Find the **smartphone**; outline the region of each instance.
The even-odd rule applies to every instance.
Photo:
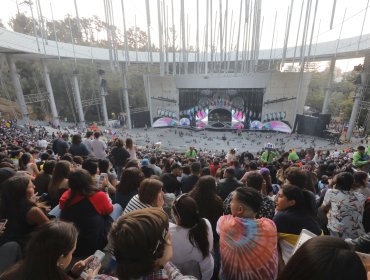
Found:
[[[4,219],[0,220],[0,231],[3,231],[5,229],[6,223],[9,221],[7,219]]]
[[[94,254],[92,259],[87,265],[84,270],[81,274],[81,278],[86,279],[88,275],[87,274],[88,270],[93,269],[91,270],[95,270],[101,263],[101,262],[105,255],[106,254],[99,250],[97,250]]]

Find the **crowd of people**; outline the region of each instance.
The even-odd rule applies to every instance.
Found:
[[[262,153],[241,152],[233,148],[226,152],[208,153],[198,150],[195,142],[184,152],[161,151],[159,147],[141,148],[135,145],[135,139],[116,137],[106,139],[102,133],[88,131],[84,134],[50,133],[43,128],[38,131],[21,131],[14,124],[1,122],[0,130],[0,279],[78,279],[84,270],[88,279],[293,279],[368,279],[366,264],[357,252],[370,253],[370,193],[369,181],[370,152],[363,146],[323,151],[316,148],[277,150],[274,143],[267,143]],[[90,266],[97,250],[103,251],[105,255],[100,266]],[[297,248],[303,230],[307,230],[314,237]]]

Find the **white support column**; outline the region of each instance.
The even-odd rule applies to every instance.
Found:
[[[78,115],[79,120],[79,124],[80,128],[85,128],[85,123],[83,110],[80,93],[77,74],[78,76],[78,72],[79,71],[75,70],[73,72],[73,87],[75,99],[75,103]]]
[[[151,92],[150,77],[149,72],[146,76],[147,88],[147,97],[148,107],[150,116],[150,120],[151,128],[153,125],[153,118],[151,102],[152,102],[151,99],[152,99],[151,96]]]
[[[45,83],[49,98],[50,107],[52,115],[53,121],[52,121],[54,126],[58,126],[59,124],[59,118],[55,102],[52,86],[50,80],[50,78],[48,68],[46,63],[44,59],[41,59],[41,61],[43,68],[43,72]]]
[[[28,111],[23,94],[23,92],[17,71],[14,60],[12,55],[8,54],[6,57],[7,61],[10,71],[12,82],[15,89],[15,92],[16,96],[20,109],[22,115],[22,119],[24,124],[27,125],[29,124],[29,115]]]
[[[127,128],[130,129],[132,128],[131,118],[130,113],[130,109],[128,92],[127,83],[127,77],[126,66],[125,68],[123,64],[122,66],[122,70],[123,84],[123,95],[125,106],[126,116]]]
[[[352,136],[353,130],[355,126],[357,117],[358,115],[361,101],[366,88],[367,77],[368,73],[367,72],[363,72],[362,74],[361,72],[361,85],[358,85],[357,88],[353,107],[346,136],[346,141],[350,141],[350,140]]]
[[[105,86],[103,83],[103,78],[104,70],[100,70],[102,69],[98,70],[99,80],[99,84],[101,101],[101,105],[103,116],[104,124],[107,128],[109,125],[109,123],[107,109],[105,96],[107,95],[105,91]]]
[[[322,109],[322,114],[327,114],[328,112],[329,99],[332,91],[332,87],[333,75],[336,62],[336,58],[332,58],[330,63],[329,74],[327,85],[325,92],[325,96]]]

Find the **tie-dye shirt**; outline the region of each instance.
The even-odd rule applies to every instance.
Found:
[[[257,219],[251,219],[235,217],[231,215],[227,215],[220,218],[217,225],[217,231],[220,237],[220,243],[221,265],[222,269],[221,274],[222,279],[233,280],[241,279],[246,280],[257,280],[276,279],[278,271],[277,232],[274,221],[265,218]]]

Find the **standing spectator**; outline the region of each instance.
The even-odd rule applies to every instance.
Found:
[[[43,171],[40,172],[37,176],[34,181],[35,189],[36,187],[36,192],[40,194],[40,195],[44,193],[48,193],[48,186],[51,180],[53,171],[56,164],[56,161],[52,160],[49,160],[44,163],[43,167]]]
[[[149,160],[146,158],[144,158],[141,162],[141,169],[145,177],[146,178],[150,178],[153,174],[154,176],[154,171],[149,165]]]
[[[85,137],[85,138],[82,142],[87,148],[89,151],[89,153],[92,153],[92,149],[91,144],[93,136],[93,131],[87,131]]]
[[[55,140],[53,144],[53,150],[56,155],[57,153],[59,157],[65,156],[63,155],[68,152],[69,147],[68,140],[69,136],[68,133],[64,133],[61,138]]]
[[[229,166],[230,165],[231,165],[234,160],[235,162],[236,158],[236,150],[234,149],[230,149],[226,156],[226,160]]]
[[[39,171],[35,162],[31,154],[29,153],[23,153],[19,160],[19,170],[28,172],[32,177],[36,177],[39,172]]]
[[[160,167],[156,165],[157,161],[157,158],[154,156],[153,155],[150,159],[150,163],[149,167],[151,167],[153,169],[154,173],[156,176],[160,176],[162,175],[162,171]]]
[[[357,151],[353,154],[353,158],[352,163],[355,167],[363,171],[368,172],[369,170],[369,164],[370,160],[369,156],[365,150],[365,147],[363,146],[358,146]]]
[[[115,145],[112,149],[110,153],[110,158],[117,175],[118,179],[120,179],[121,178],[122,170],[126,162],[130,157],[130,155],[128,151],[124,148],[124,142],[122,138],[117,138],[115,142]]]
[[[262,203],[262,198],[260,193],[253,189],[246,187],[238,187],[233,194],[231,202],[231,211],[232,215],[226,215],[221,217],[218,222],[217,228],[220,238],[221,268],[221,275],[222,279],[252,279],[257,280],[276,279],[278,271],[277,233],[275,225],[271,220],[264,218],[256,219],[256,214]]]
[[[217,172],[220,167],[219,161],[220,160],[216,159],[210,164],[210,174],[211,176],[215,176]]]
[[[241,166],[239,161],[238,160],[234,160],[232,163],[233,167],[234,165],[237,180],[241,180],[241,179],[243,176],[245,172],[245,171]]]
[[[177,178],[177,177],[181,177],[182,171],[182,167],[177,163],[173,163],[171,166],[171,173],[166,173],[162,174],[161,180],[163,183],[163,187],[166,193],[173,193],[177,196],[180,195],[181,191],[181,184]]]
[[[222,198],[220,199],[225,200],[230,193],[232,192],[237,188],[243,186],[243,183],[242,183],[236,179],[235,169],[231,167],[229,167],[225,169],[223,177],[225,177],[219,183],[217,189],[218,195]]]
[[[185,153],[185,158],[195,158],[197,157],[197,153],[195,149],[193,149],[195,148],[191,146]]]
[[[126,141],[126,148],[130,155],[130,159],[137,159],[137,153],[136,155],[137,150],[136,146],[133,144],[133,140],[131,138],[127,138]]]
[[[101,159],[105,159],[107,155],[106,152],[107,147],[105,142],[103,140],[99,139],[101,135],[100,132],[95,132],[94,135],[95,138],[91,143],[92,152],[96,158]]]
[[[191,175],[188,176],[182,179],[181,183],[181,187],[182,193],[187,193],[191,191],[194,187],[198,180],[200,176],[201,166],[199,162],[193,162],[190,166]]]
[[[89,151],[85,144],[81,142],[83,141],[82,140],[81,135],[77,134],[76,134],[72,136],[72,143],[69,149],[69,153],[73,155],[71,156],[80,156],[84,158],[85,158],[89,155]]]

